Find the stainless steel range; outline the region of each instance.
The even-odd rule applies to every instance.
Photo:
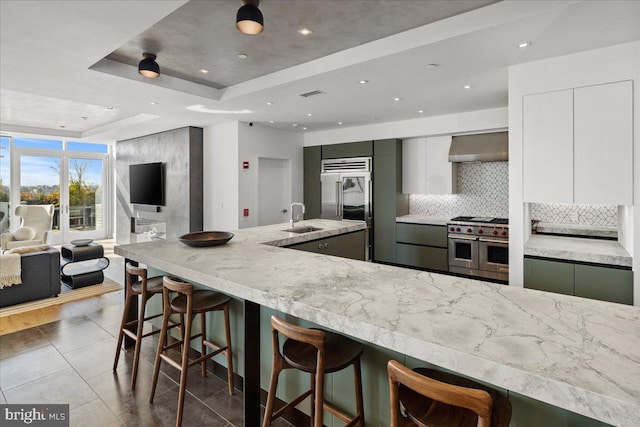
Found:
[[[504,281],[508,281],[509,272],[508,251],[509,230],[508,219],[500,218],[476,217],[454,217],[447,223],[448,235],[449,272]]]

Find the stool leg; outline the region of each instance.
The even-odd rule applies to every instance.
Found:
[[[263,423],[263,427],[269,427],[271,426],[274,409],[274,405],[276,396],[276,391],[280,372],[283,370],[282,361],[274,358],[273,363],[269,389],[267,399],[264,415]]]
[[[229,304],[225,304],[224,309],[224,319],[225,327],[226,347],[227,366],[228,374],[228,380],[229,394],[232,395],[234,394],[234,379],[233,362],[231,340],[229,308]]]
[[[358,425],[361,427],[365,426],[364,416],[363,395],[362,388],[361,367],[360,358],[357,358],[354,363],[354,375],[356,398],[357,414],[359,417],[359,421]]]
[[[310,398],[310,419],[311,427],[314,427],[315,415],[315,408],[316,388],[315,390],[316,384],[316,376],[312,373],[310,374],[311,392],[312,392]]]
[[[146,308],[146,304],[148,300],[147,294],[143,294],[140,302],[141,306],[139,307],[138,314],[137,330],[135,347],[134,352],[134,361],[132,370],[132,374],[131,389],[135,390],[137,378],[137,374],[139,363],[143,330]]]
[[[314,427],[323,427],[323,414],[324,392],[324,371],[319,370],[316,374],[316,381],[314,397],[315,408]],[[319,359],[323,357],[320,354]]]
[[[120,354],[122,350],[122,345],[124,334],[124,330],[126,327],[127,319],[127,315],[132,299],[132,295],[129,293],[127,293],[125,300],[118,338],[113,368],[114,372],[117,368]]]
[[[182,423],[184,401],[186,393],[186,389],[188,364],[188,351],[190,347],[190,341],[193,317],[188,315],[186,317],[186,322],[185,333],[183,341],[183,345],[181,369],[178,404],[176,423],[176,427],[180,427]]]
[[[161,330],[154,365],[154,370],[151,389],[149,402],[153,404],[153,401],[156,389],[159,374],[161,359],[161,354],[163,353],[165,345],[166,345],[168,324],[170,315],[170,308],[164,306],[163,313],[162,327]]]
[[[207,352],[207,348],[204,343],[206,339],[206,313],[202,312],[200,315],[201,337],[201,356],[205,356]],[[207,373],[206,372],[206,359],[203,359],[200,364],[201,366],[201,371],[202,377],[206,377]]]

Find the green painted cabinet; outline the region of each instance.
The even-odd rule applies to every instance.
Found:
[[[363,141],[361,142],[356,142],[336,144],[326,145],[322,146],[322,159],[346,158],[353,157],[373,157],[373,141]]]
[[[321,183],[320,179],[322,150],[322,146],[315,146],[311,147],[304,147],[303,152],[304,182],[303,184],[305,212],[304,218],[309,219],[320,218],[321,214]]]
[[[448,272],[448,249],[447,230],[446,226],[425,224],[397,223],[396,228],[396,240],[397,264],[401,265],[445,272]]]
[[[288,248],[329,255],[359,260],[365,260],[366,251],[365,240],[366,235],[364,231],[359,231],[322,239],[315,240],[288,246]]]
[[[633,273],[630,269],[574,263],[570,262],[524,257],[524,287],[527,288],[559,293],[617,303],[633,305]]]
[[[397,258],[396,249],[396,217],[408,214],[408,195],[402,194],[402,143],[400,139],[374,140],[373,147],[373,195],[372,199],[373,209],[373,262],[396,263]]]

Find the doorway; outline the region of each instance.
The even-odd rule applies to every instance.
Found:
[[[291,201],[290,182],[290,168],[288,159],[262,158],[258,158],[258,226],[265,225],[284,223],[288,221],[289,217],[289,209]]]

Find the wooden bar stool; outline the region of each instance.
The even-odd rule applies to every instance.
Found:
[[[234,395],[232,354],[229,312],[230,298],[220,293],[206,290],[194,290],[193,285],[182,281],[178,279],[165,276],[163,280],[163,311],[162,328],[155,361],[151,392],[149,402],[153,403],[161,362],[163,360],[180,371],[180,380],[176,426],[181,426],[182,420],[187,378],[187,371],[189,367],[200,364],[203,378],[206,376],[206,360],[220,353],[225,353],[227,360],[228,386],[229,394]],[[220,346],[206,340],[206,312],[223,311],[224,315],[226,342],[226,346]],[[182,339],[172,344],[167,344],[167,331],[171,314],[180,314]],[[190,362],[188,357],[191,340],[201,337],[201,356]],[[164,352],[177,346],[181,346],[181,361],[176,361]],[[193,318],[200,313],[200,321],[201,333],[191,336]],[[171,291],[180,294],[170,301],[169,296]],[[206,352],[207,347],[211,349],[211,354]]]
[[[311,395],[311,413],[312,427],[323,427],[323,411],[326,410],[350,426],[364,426],[364,415],[360,360],[363,350],[362,345],[353,340],[338,334],[318,329],[308,329],[291,324],[273,315],[271,321],[272,328],[273,362],[270,384],[263,423],[263,427],[269,427],[274,420],[286,411],[294,407],[307,397]],[[357,416],[351,417],[345,414],[324,400],[324,375],[341,370],[353,363],[355,378],[355,388]],[[298,369],[311,374],[311,389],[296,398],[274,413],[274,405],[279,374],[283,370],[293,368]],[[281,353],[279,343],[279,333],[288,338],[284,343]]]
[[[161,316],[161,314],[145,317],[146,305],[150,298],[157,294],[161,294],[163,289],[161,276],[147,278],[147,269],[127,263],[125,267],[126,275],[126,294],[123,312],[118,338],[113,368],[114,372],[117,368],[122,347],[123,338],[125,334],[135,341],[134,360],[132,371],[131,389],[135,390],[142,338],[159,333],[161,330],[155,330],[143,335],[143,330],[144,322]],[[140,296],[137,318],[127,322],[127,316],[129,312],[131,304],[133,304],[136,296]],[[136,327],[135,333],[128,328]],[[141,280],[134,280],[137,276]]]
[[[416,425],[420,426],[459,427],[508,427],[511,416],[511,403],[495,390],[470,380],[451,374],[424,368],[410,369],[392,359],[387,364],[390,390],[391,414],[391,427],[395,427]],[[406,419],[401,412],[400,405],[402,405],[406,413]]]

